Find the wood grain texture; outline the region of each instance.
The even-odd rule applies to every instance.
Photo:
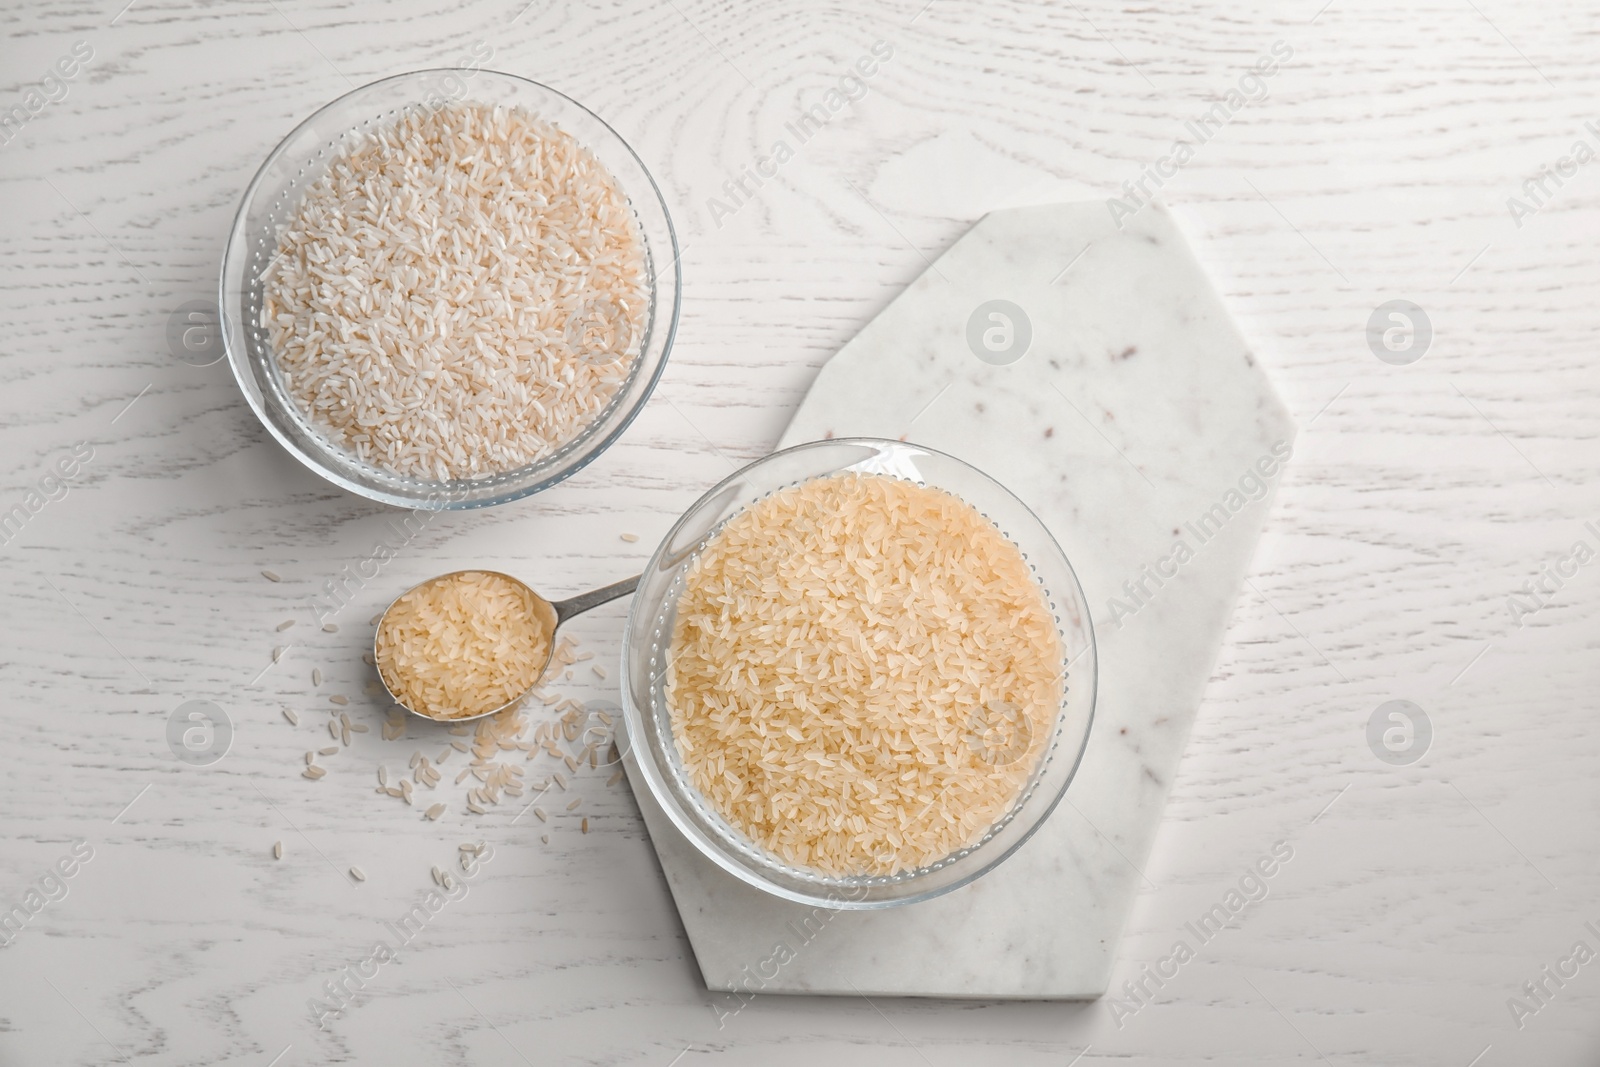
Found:
[[[1600,733],[1594,731],[1600,610],[1590,565],[1518,628],[1506,599],[1600,520],[1593,339],[1600,324],[1600,163],[1583,167],[1519,228],[1505,201],[1592,131],[1600,18],[1588,4],[1458,0],[1223,5],[1000,2],[575,4],[134,0],[57,0],[0,10],[0,111],[82,40],[95,57],[0,153],[0,510],[8,508],[79,440],[95,451],[73,488],[0,549],[5,605],[0,683],[14,753],[0,786],[0,900],[15,901],[80,837],[95,855],[0,954],[0,1063],[639,1063],[1074,1063],[1196,1064],[1585,1065],[1600,1061],[1600,962],[1588,965],[1518,1030],[1505,1002],[1600,923]],[[326,737],[308,671],[319,664],[362,722],[382,722],[362,691],[366,618],[404,584],[464,564],[497,565],[561,595],[627,574],[699,491],[775,442],[818,366],[974,220],[997,206],[1110,194],[1135,179],[1276,40],[1295,55],[1162,191],[1303,430],[1188,748],[1126,937],[1116,984],[1138,977],[1278,839],[1296,850],[1265,898],[1118,1026],[1109,1007],[761,997],[719,1029],[626,788],[578,775],[579,811],[540,828],[508,811],[432,824],[372,790],[378,761],[399,769],[431,732],[392,743],[361,734],[319,783],[300,778],[301,753]],[[386,512],[323,486],[260,430],[223,366],[186,367],[166,349],[168,314],[212,290],[233,208],[259,161],[302,116],[356,83],[465,57],[484,41],[493,66],[555,85],[611,121],[661,182],[685,249],[680,339],[656,396],[623,441],[572,480],[523,504],[433,522],[326,634],[313,632],[305,597],[382,535]],[[467,898],[443,911],[347,1014],[318,1033],[305,1003],[431,886],[428,871],[470,836],[498,849]],[[881,38],[895,55],[755,196],[719,225],[708,204]],[[238,728],[230,754],[208,769],[179,765],[164,743],[167,715],[189,698],[219,702]],[[1367,716],[1392,697],[1414,700],[1432,717],[1434,746],[1414,767],[1387,767],[1366,748]],[[1425,359],[1401,368],[1374,359],[1363,334],[1374,306],[1397,297],[1423,305],[1436,333]],[[618,656],[621,605],[585,617],[576,633],[606,663]],[[306,639],[255,684],[288,617]],[[570,691],[605,696],[592,674]]]

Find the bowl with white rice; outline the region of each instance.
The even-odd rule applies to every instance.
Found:
[[[703,496],[670,531],[641,576],[624,637],[623,696],[629,762],[673,823],[703,855],[740,880],[783,899],[832,908],[882,908],[925,900],[967,884],[1013,854],[1047,820],[1075,775],[1093,721],[1097,668],[1090,611],[1072,567],[1050,532],[1026,505],[989,476],[953,456],[905,442],[856,438],[813,442],[773,454],[743,469]]]
[[[254,413],[290,454],[336,485],[389,505],[438,510],[489,506],[531,495],[573,474],[615,441],[641,409],[664,368],[677,325],[681,283],[675,234],[661,193],[636,153],[601,118],[557,91],[520,77],[486,70],[442,69],[400,74],[351,91],[308,117],[271,152],[248,188],[230,233],[220,286],[222,332],[231,367]]]

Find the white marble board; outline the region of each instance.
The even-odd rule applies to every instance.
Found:
[[[955,454],[1002,481],[1041,516],[1073,561],[1094,613],[1100,670],[1096,721],[1082,766],[1061,807],[1015,856],[972,885],[932,901],[875,912],[823,912],[771,898],[732,879],[695,851],[640,788],[635,790],[708,988],[727,992],[718,1018],[739,1013],[751,993],[895,994],[950,997],[1093,998],[1107,989],[1115,950],[1202,692],[1294,440],[1295,427],[1168,212],[1155,205],[1116,226],[1103,201],[994,211],[978,223],[826,364],[779,444],[783,447],[818,438],[863,435],[905,439]]]

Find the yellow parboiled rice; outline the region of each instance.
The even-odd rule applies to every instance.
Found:
[[[925,866],[975,842],[1014,803],[1048,739],[1062,693],[1062,648],[1048,604],[1020,551],[974,508],[948,493],[888,477],[849,473],[809,481],[766,498],[725,522],[691,565],[678,605],[666,683],[674,736],[692,783],[730,823],[785,861],[832,875],[885,874]]]
[[[388,689],[410,709],[433,718],[448,719],[475,716],[498,708],[531,689],[548,658],[549,638],[536,601],[526,588],[500,574],[464,572],[437,578],[403,595],[381,619],[376,644],[376,664]]]

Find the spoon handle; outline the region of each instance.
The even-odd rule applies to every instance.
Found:
[[[567,619],[598,606],[634,592],[642,576],[637,575],[630,578],[572,598],[552,604],[559,625]]]

